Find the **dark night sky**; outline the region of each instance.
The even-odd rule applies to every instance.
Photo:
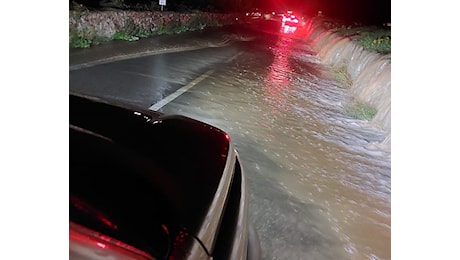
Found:
[[[254,0],[256,6],[259,5],[263,7],[279,9],[288,8],[292,8],[296,10],[301,10],[307,14],[316,14],[319,9],[326,15],[333,18],[341,19],[353,22],[357,21],[365,23],[371,23],[380,24],[386,22],[391,22],[391,0],[314,0]]]
[[[391,22],[391,0],[167,0],[168,6],[174,9],[174,4],[180,3],[191,6],[199,6],[204,7],[209,4],[221,7],[223,9],[236,9],[251,5],[255,7],[266,9],[273,9],[273,11],[280,11],[284,12],[288,9],[292,9],[293,11],[302,12],[306,15],[315,15],[320,10],[328,17],[340,19],[351,22],[361,22],[367,24],[375,24],[380,25],[386,22]],[[158,0],[124,0],[125,3],[141,3],[158,2]],[[97,4],[102,0],[75,0],[86,5],[91,4]],[[231,10],[222,10],[226,12]]]

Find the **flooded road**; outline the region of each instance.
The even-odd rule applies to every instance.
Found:
[[[99,65],[70,72],[70,87],[72,91],[120,100],[161,111],[168,114],[182,114],[214,125],[229,133],[239,153],[248,182],[250,217],[259,234],[264,259],[391,259],[391,153],[380,145],[388,135],[366,121],[355,119],[347,115],[345,107],[350,98],[346,89],[333,79],[330,70],[322,65],[307,42],[284,35],[254,33],[242,41],[233,41],[226,46],[186,52],[165,54]],[[189,86],[186,91],[172,100],[157,107],[158,102],[184,85]],[[127,82],[127,77],[120,77],[124,73],[134,77]]]
[[[312,53],[308,54],[309,47],[305,42],[291,38],[266,35],[250,42],[239,43],[234,46],[241,53],[232,61],[214,68],[217,72],[160,110],[166,113],[182,114],[217,126],[230,133],[240,154],[249,183],[251,219],[259,230],[264,259],[390,259],[391,212],[390,207],[390,153],[380,149],[378,144],[384,140],[386,135],[365,121],[354,119],[345,114],[346,90],[328,76],[327,71]]]

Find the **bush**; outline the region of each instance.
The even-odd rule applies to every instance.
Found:
[[[79,33],[77,30],[70,28],[69,33],[69,44],[70,48],[86,48],[90,47],[92,43],[92,39],[91,39],[87,37],[82,33]]]
[[[391,52],[391,36],[377,36],[369,34],[367,34],[358,38],[357,41],[359,43],[365,48],[370,50],[374,50],[380,53],[386,54]]]
[[[376,115],[377,111],[375,108],[365,103],[361,102],[355,102],[350,104],[346,109],[347,114],[348,114],[354,118],[359,119],[366,120],[370,120]]]
[[[351,87],[353,83],[345,65],[341,65],[343,66],[336,66],[332,68],[332,73],[335,80],[341,83],[344,88],[349,88]]]
[[[70,48],[87,48],[91,46],[92,41],[88,39],[86,39],[77,35],[70,35],[70,40],[69,44]]]
[[[135,41],[139,40],[139,37],[132,35],[130,35],[124,32],[116,32],[113,37],[113,40],[122,40],[131,41]]]
[[[327,29],[336,32],[339,36],[347,37],[355,41],[365,48],[365,49],[375,51],[383,54],[387,54],[391,53],[391,31],[390,27],[364,26],[360,26],[359,24],[347,25],[340,24],[336,22],[327,21],[322,25]]]

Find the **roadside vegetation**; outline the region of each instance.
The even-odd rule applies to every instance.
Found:
[[[389,28],[369,27],[360,27],[362,26],[354,28],[347,28],[339,29],[337,33],[342,36],[347,37],[357,42],[366,49],[376,51],[383,54],[391,54],[391,31]]]
[[[377,109],[367,104],[367,103],[355,100],[351,100],[345,107],[345,112],[350,116],[357,119],[366,120],[371,120],[377,114]],[[346,66],[342,65],[343,66],[333,66],[331,69],[332,76],[335,81],[339,82],[341,87],[348,89],[352,88],[353,82],[347,70]]]
[[[327,29],[332,31],[343,37],[347,37],[352,40],[358,43],[366,49],[369,50],[375,51],[382,54],[389,55],[391,54],[391,26],[386,24],[381,26],[363,26],[360,24],[345,24],[338,22],[328,21],[323,24]]]
[[[343,66],[336,66],[332,67],[332,75],[335,80],[341,83],[341,85],[345,88],[349,88],[351,87],[353,83],[345,65],[341,65]]]
[[[358,23],[351,24],[329,19],[324,19],[321,23],[324,28],[325,29],[332,32],[341,37],[346,37],[361,46],[366,50],[374,52],[378,55],[382,55],[391,60],[391,24],[382,24],[382,26],[364,26]],[[365,102],[353,99],[345,107],[345,113],[356,119],[367,120],[372,120],[378,112],[376,108]],[[343,88],[351,88],[353,85],[353,81],[348,73],[346,65],[334,65],[331,69],[331,75],[333,79],[340,83]]]
[[[353,118],[365,120],[369,120],[373,119],[377,112],[377,109],[363,102],[355,101],[353,102],[352,102],[346,107],[346,111],[348,115],[352,116]]]

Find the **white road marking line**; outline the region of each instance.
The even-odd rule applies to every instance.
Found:
[[[192,51],[200,49],[208,48],[210,46],[194,46],[190,47],[183,47],[170,49],[160,50],[154,50],[136,53],[128,54],[123,54],[93,61],[86,62],[81,64],[70,65],[69,70],[71,71],[80,69],[90,67],[101,64],[109,63],[117,61],[130,59],[139,58],[147,56],[151,56],[170,53],[175,53],[188,51]]]
[[[149,106],[149,110],[152,110],[157,111],[167,104],[169,103],[184,93],[193,87],[197,84],[211,75],[216,71],[214,70],[208,70],[208,71],[185,86],[179,89],[170,95],[156,103],[150,107]],[[227,60],[226,59],[226,63],[228,63],[234,60],[244,53],[243,52],[239,52]]]
[[[244,53],[242,52],[240,52],[236,54],[232,57],[227,60],[226,63],[228,63],[232,61]]]
[[[185,86],[179,89],[165,98],[156,103],[150,107],[148,108],[151,110],[157,111],[158,110],[178,97],[193,87],[197,84],[211,75],[216,71],[212,70],[208,70],[208,71],[197,78]]]

